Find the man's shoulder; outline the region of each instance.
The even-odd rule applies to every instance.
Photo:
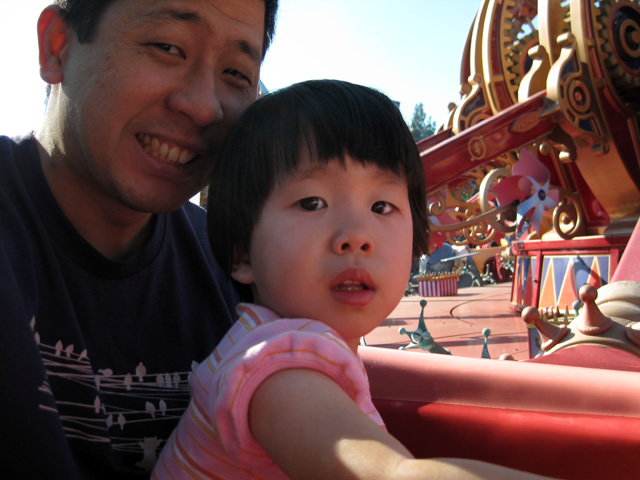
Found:
[[[200,241],[208,241],[206,235],[206,211],[201,207],[189,201],[178,210],[170,214],[169,217],[174,225],[172,226],[178,226],[178,231],[184,233],[191,231],[195,232],[200,239]]]
[[[9,145],[13,144],[14,145],[21,139],[17,138],[15,138],[4,135],[0,135],[0,146],[4,147],[5,145]]]
[[[19,159],[27,157],[33,157],[37,156],[37,151],[34,139],[32,135],[29,135],[21,137],[11,137],[0,135],[0,168],[5,165],[9,165]]]
[[[12,136],[0,135],[0,148],[4,150],[5,149],[12,149],[29,144],[35,144],[33,133],[20,136]]]
[[[5,204],[8,201],[11,205],[16,206],[17,199],[24,199],[27,194],[25,188],[25,183],[35,176],[34,172],[38,164],[38,155],[35,141],[32,137],[12,138],[5,136],[0,136],[0,189],[3,193],[3,203],[2,207],[5,212],[9,206]]]
[[[196,204],[191,201],[189,201],[182,207],[188,217],[195,219],[199,221],[206,217],[206,212],[203,208]]]
[[[14,151],[17,145],[16,139],[5,136],[0,135],[0,160],[1,164],[5,164],[7,160],[15,155]]]

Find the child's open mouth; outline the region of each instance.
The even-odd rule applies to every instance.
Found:
[[[355,281],[344,281],[338,285],[333,288],[334,290],[339,291],[353,291],[370,290],[370,288],[366,285],[361,282]]]

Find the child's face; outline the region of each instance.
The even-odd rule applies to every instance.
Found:
[[[334,328],[355,351],[360,337],[379,325],[397,305],[405,290],[409,278],[412,255],[413,227],[406,182],[403,178],[374,166],[364,166],[346,157],[346,169],[335,160],[324,166],[311,164],[307,155],[295,173],[276,185],[264,206],[260,219],[253,231],[248,261],[236,266],[232,277],[243,283],[253,283],[254,301],[271,309],[284,317],[317,319]]]

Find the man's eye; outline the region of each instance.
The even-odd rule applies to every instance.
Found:
[[[309,197],[302,199],[297,202],[300,207],[304,210],[308,211],[312,211],[320,209],[326,207],[326,203],[321,198],[317,197]]]
[[[230,69],[225,70],[225,73],[232,76],[237,79],[248,83],[251,84],[251,82],[249,78],[238,70],[232,68],[228,68]]]
[[[395,207],[391,204],[389,202],[383,201],[379,201],[375,203],[374,203],[371,209],[374,213],[380,214],[383,215],[388,214],[394,211]]]
[[[165,52],[170,55],[179,56],[183,58],[185,58],[185,54],[184,53],[180,48],[176,46],[171,44],[159,43],[154,43],[153,45],[157,48]]]

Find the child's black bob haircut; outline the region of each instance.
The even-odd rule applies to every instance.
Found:
[[[308,148],[312,161],[324,164],[332,160],[344,161],[345,154],[366,165],[375,165],[384,170],[393,172],[406,179],[413,223],[413,256],[417,257],[427,252],[429,231],[426,208],[425,176],[418,150],[397,106],[386,96],[370,88],[336,80],[313,80],[296,84],[266,95],[250,106],[230,132],[220,154],[214,164],[209,191],[208,208],[208,231],[215,258],[224,271],[229,274],[238,255],[248,253],[253,229],[260,217],[261,210],[277,181],[295,170],[299,161],[301,148]]]

